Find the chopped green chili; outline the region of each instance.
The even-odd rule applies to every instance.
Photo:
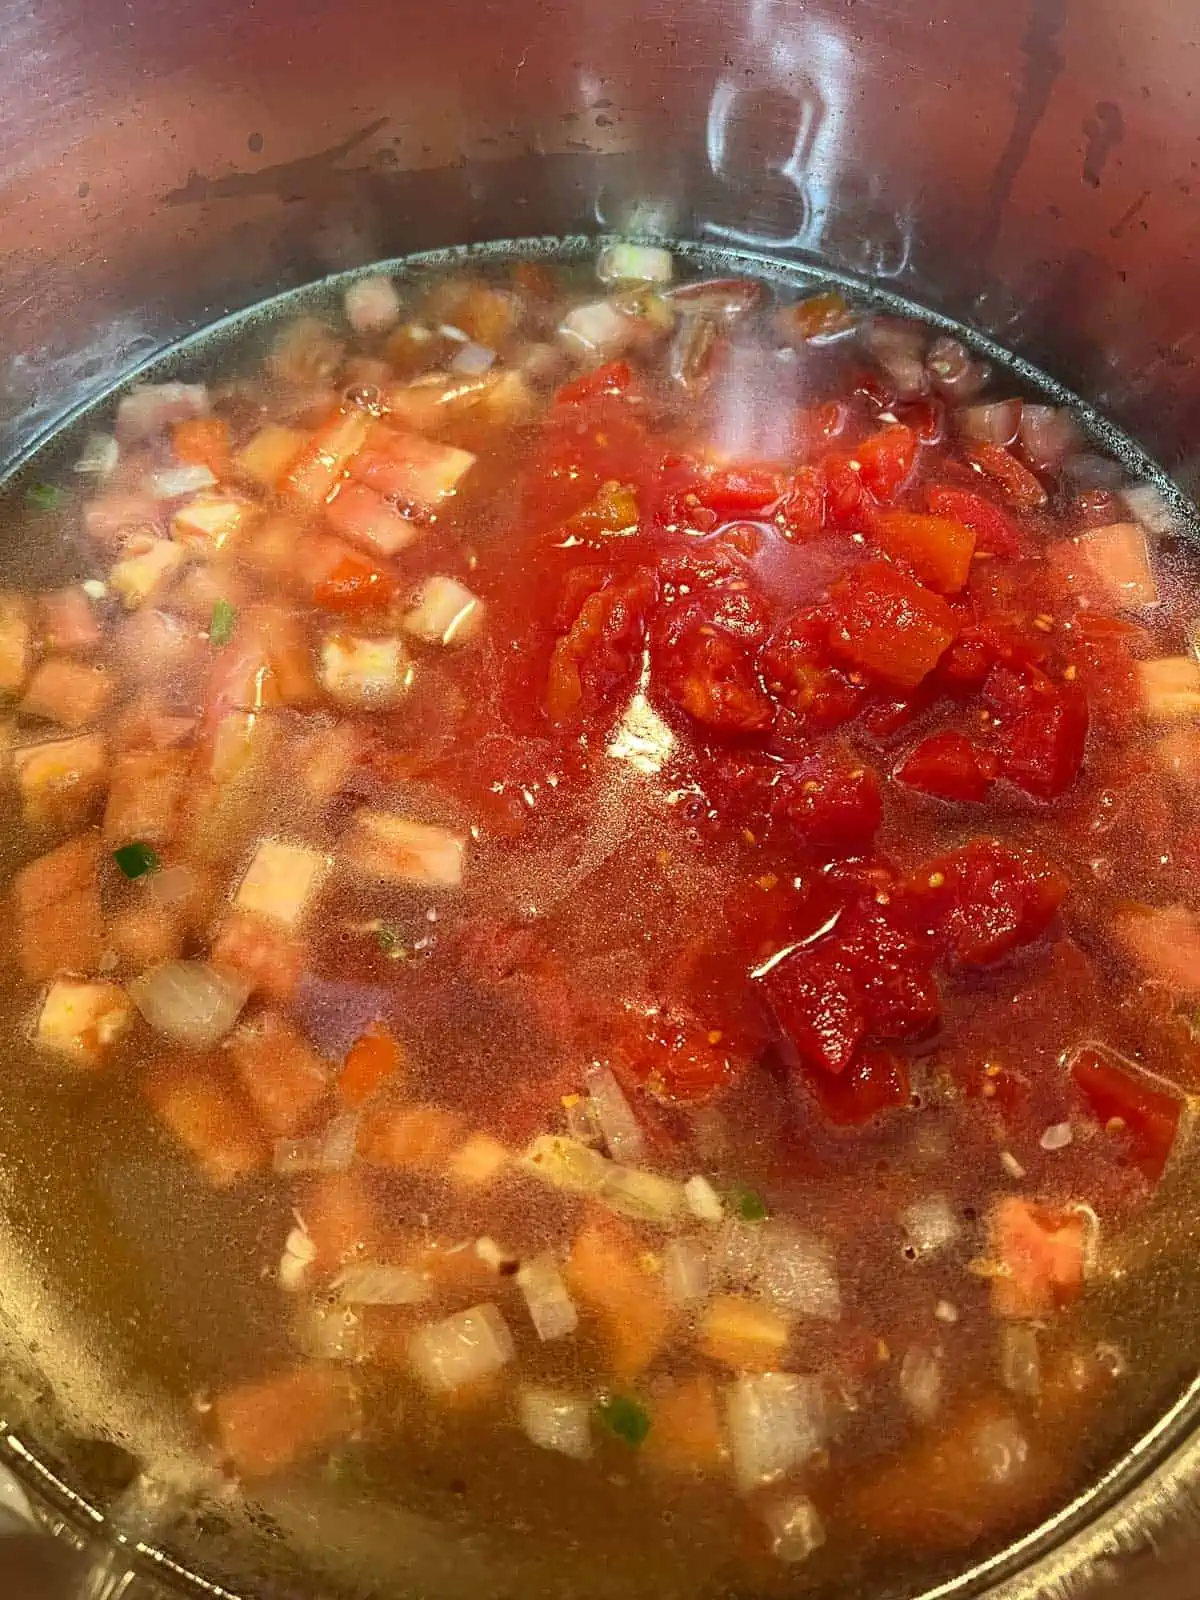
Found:
[[[112,851],[113,859],[125,877],[131,880],[137,879],[157,869],[160,864],[159,858],[151,846],[141,841],[136,841]]]
[[[218,647],[223,646],[229,642],[233,635],[236,623],[236,611],[233,605],[227,600],[220,598],[213,603],[209,632],[210,641]]]
[[[645,1408],[636,1401],[626,1396],[615,1394],[603,1399],[598,1403],[597,1410],[600,1422],[615,1436],[635,1449],[643,1443],[651,1428],[651,1418]]]

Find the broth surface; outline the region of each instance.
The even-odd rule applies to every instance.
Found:
[[[949,336],[826,289],[699,276],[689,258],[620,244],[586,265],[525,260],[360,278],[308,314],[262,320],[195,370],[137,386],[40,456],[14,485],[0,632],[5,739],[12,1212],[36,1252],[65,1259],[79,1317],[128,1342],[133,1371],[169,1395],[215,1469],[315,1562],[434,1592],[585,1594],[912,1591],[1037,1525],[1175,1396],[1190,1373],[1178,1331],[1189,1310],[1158,1217],[1188,1209],[1200,954],[1196,891],[1200,692],[1194,585],[1173,507],[1096,448],[1080,422]],[[53,1189],[38,1179],[47,1150],[79,1180]]]

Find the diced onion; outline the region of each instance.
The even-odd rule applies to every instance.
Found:
[[[722,1201],[710,1182],[702,1175],[697,1174],[687,1180],[684,1186],[685,1199],[692,1214],[702,1221],[718,1224],[723,1218],[724,1212]]]
[[[979,1429],[973,1443],[973,1451],[989,1482],[999,1487],[1009,1485],[1021,1476],[1029,1459],[1029,1444],[1016,1419],[1011,1417],[1001,1417],[985,1423]]]
[[[627,348],[636,335],[636,324],[609,301],[597,301],[576,307],[566,315],[558,329],[559,338],[568,349],[589,359],[605,360],[618,355]]]
[[[783,1309],[800,1315],[835,1322],[841,1315],[841,1298],[838,1278],[827,1247],[819,1240],[782,1221],[771,1221],[760,1226],[761,1250],[754,1283],[761,1295]]]
[[[578,1326],[578,1313],[553,1257],[548,1253],[543,1253],[524,1263],[517,1274],[517,1283],[524,1297],[535,1329],[541,1341],[546,1342],[572,1334]]]
[[[280,1287],[291,1294],[297,1292],[303,1287],[311,1267],[317,1256],[316,1246],[306,1228],[299,1224],[288,1233],[277,1274]]]
[[[642,283],[669,284],[673,276],[673,258],[670,251],[661,247],[622,242],[608,246],[602,251],[597,264],[597,276],[604,284],[625,283]]]
[[[932,1421],[940,1409],[942,1382],[941,1363],[937,1355],[927,1347],[919,1344],[909,1347],[902,1359],[899,1376],[900,1392],[906,1405],[919,1420],[926,1422]]]
[[[345,1267],[333,1280],[331,1286],[342,1303],[353,1305],[415,1305],[430,1300],[434,1289],[428,1275],[402,1265],[363,1261]]]
[[[825,1530],[821,1517],[812,1502],[805,1495],[795,1495],[769,1502],[763,1509],[761,1515],[770,1540],[772,1552],[778,1560],[787,1564],[797,1564],[806,1560],[825,1543]]]
[[[530,1441],[541,1448],[555,1451],[578,1460],[588,1459],[592,1452],[591,1429],[591,1406],[587,1398],[563,1394],[547,1388],[526,1386],[519,1392],[518,1410],[521,1427]]]
[[[116,419],[116,436],[124,442],[139,442],[152,438],[174,423],[207,414],[210,408],[206,385],[170,382],[161,384],[138,384],[119,402]]]
[[[457,351],[450,363],[450,370],[456,373],[467,375],[478,375],[488,372],[493,366],[496,360],[496,352],[488,347],[468,339]]]
[[[156,500],[168,500],[185,497],[214,487],[218,481],[209,467],[199,464],[184,464],[159,470],[146,475],[142,480],[141,489]]]
[[[345,291],[343,306],[347,321],[356,333],[367,336],[387,332],[396,325],[400,318],[401,302],[399,294],[391,280],[381,275],[372,275],[356,279]]]
[[[358,1113],[345,1113],[333,1119],[321,1133],[295,1138],[276,1139],[273,1149],[273,1170],[280,1175],[291,1175],[303,1173],[345,1171],[352,1163],[356,1154],[359,1119]]]
[[[1021,425],[1022,403],[1016,399],[961,408],[955,415],[955,422],[958,432],[969,439],[1001,446],[1008,446],[1016,440]]]
[[[585,1082],[610,1154],[619,1162],[636,1165],[646,1160],[646,1145],[642,1130],[625,1095],[611,1070],[604,1066],[594,1065],[585,1072]]]
[[[915,326],[878,318],[865,325],[862,334],[864,341],[879,365],[890,380],[897,399],[913,399],[926,392],[928,383],[923,357],[924,332]]]
[[[129,994],[151,1029],[180,1044],[202,1049],[217,1043],[231,1031],[251,992],[251,986],[239,977],[199,961],[176,960],[152,969],[129,985]]]
[[[591,1100],[582,1096],[571,1096],[564,1105],[565,1119],[569,1135],[574,1139],[591,1147],[597,1146],[603,1142],[603,1137],[595,1108]]]
[[[115,469],[120,459],[120,448],[115,437],[109,433],[94,432],[86,437],[83,450],[74,467],[74,471],[81,475],[107,478]]]
[[[610,1208],[632,1219],[666,1225],[676,1222],[686,1212],[682,1186],[674,1180],[640,1169],[626,1167],[613,1163],[607,1163],[608,1171],[600,1197]]]
[[[821,1448],[827,1433],[827,1401],[818,1379],[785,1372],[771,1371],[738,1376],[726,1394],[726,1415],[735,1476],[739,1491],[746,1495],[783,1478]]]
[[[489,1236],[485,1235],[475,1239],[474,1254],[496,1274],[508,1276],[514,1274],[520,1265],[519,1258],[513,1251],[502,1246]]]
[[[901,1215],[900,1220],[911,1248],[920,1257],[936,1254],[956,1241],[961,1231],[959,1220],[949,1202],[942,1196],[932,1196],[909,1206]]]
[[[148,875],[145,881],[145,893],[156,905],[166,908],[181,905],[194,896],[198,888],[196,874],[186,865],[178,864],[167,867]]]
[[[299,1310],[295,1325],[295,1341],[302,1354],[314,1360],[355,1362],[361,1356],[362,1336],[361,1318],[352,1310],[340,1305],[308,1304]]]
[[[1037,1398],[1041,1389],[1041,1366],[1037,1333],[1033,1326],[1027,1323],[1009,1322],[1000,1328],[1000,1366],[1002,1381],[1012,1393],[1028,1398]]]
[[[432,1390],[448,1392],[487,1377],[499,1370],[512,1359],[514,1352],[512,1337],[498,1307],[485,1303],[420,1329],[413,1337],[409,1349],[411,1365],[417,1378]]]
[[[462,644],[477,635],[483,622],[484,605],[472,591],[452,577],[436,574],[425,582],[412,609],[404,615],[403,624],[406,631],[424,641],[443,645]]]
[[[583,1195],[598,1195],[606,1184],[610,1165],[599,1153],[573,1138],[557,1135],[542,1135],[535,1139],[520,1163],[523,1168],[552,1186],[565,1192]]]
[[[1119,492],[1131,516],[1151,533],[1161,536],[1171,535],[1177,528],[1177,516],[1159,489],[1149,482],[1127,486]]]
[[[709,1287],[708,1254],[702,1241],[694,1236],[684,1236],[671,1239],[663,1251],[663,1281],[668,1295],[676,1304],[689,1304],[705,1298]]]
[[[1042,1134],[1039,1142],[1042,1149],[1048,1152],[1056,1152],[1069,1146],[1073,1140],[1073,1131],[1070,1122],[1061,1122],[1047,1127]]]

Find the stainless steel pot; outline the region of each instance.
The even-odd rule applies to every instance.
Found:
[[[552,0],[446,0],[429,8],[390,0],[201,0],[186,7],[145,0],[114,6],[4,0],[0,75],[0,459],[16,454],[116,375],[184,332],[287,286],[382,256],[496,237],[638,228],[810,261],[874,280],[989,333],[1065,382],[1128,430],[1190,490],[1200,472],[1200,370],[1192,359],[1200,217],[1191,193],[1200,171],[1200,10],[1153,0],[710,0],[674,7],[634,0],[612,10]],[[190,1583],[151,1553],[165,1514],[154,1483],[99,1508],[74,1495],[57,1426],[68,1411],[75,1436],[103,1411],[135,1444],[152,1436],[160,1474],[194,1469],[187,1447],[129,1395],[130,1354],[115,1337],[86,1337],[67,1279],[0,1225],[0,1330],[11,1376],[0,1452],[30,1486],[43,1518],[93,1552],[93,1596]],[[939,1591],[1014,1600],[1103,1591],[1107,1584],[1137,1596],[1194,1594],[1188,1556],[1200,1463],[1189,1398],[1089,1496],[1004,1559]],[[293,1566],[270,1574],[263,1580],[275,1596],[316,1593]],[[0,1566],[0,1593],[34,1596],[51,1575],[14,1577]],[[1181,1550],[1176,1577],[1146,1552],[1175,1545]],[[193,1529],[186,1547],[203,1563],[204,1536]]]

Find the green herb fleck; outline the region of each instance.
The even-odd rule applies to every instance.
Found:
[[[729,1203],[731,1208],[738,1217],[747,1222],[760,1222],[766,1220],[769,1214],[769,1210],[765,1200],[757,1191],[747,1185],[735,1185],[729,1196]]]
[[[600,1422],[615,1436],[630,1446],[636,1448],[644,1442],[651,1428],[651,1421],[648,1411],[636,1401],[626,1396],[615,1394],[603,1399],[598,1403],[597,1410]]]
[[[121,847],[113,852],[113,860],[127,879],[135,880],[157,869],[160,865],[159,858],[151,846],[143,842],[137,841]]]
[[[390,959],[398,960],[403,959],[407,952],[404,946],[401,936],[397,930],[381,923],[375,931],[376,941],[381,952]]]
[[[52,485],[40,482],[30,485],[27,489],[25,495],[26,504],[35,509],[42,511],[53,511],[59,508],[64,499],[63,491]]]
[[[219,647],[226,645],[232,637],[235,629],[237,613],[233,605],[227,600],[220,598],[213,603],[209,632],[210,642]]]

